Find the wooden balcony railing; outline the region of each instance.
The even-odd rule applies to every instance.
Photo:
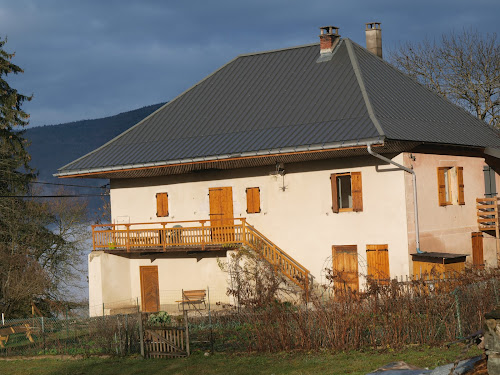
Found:
[[[499,197],[495,197],[491,198],[476,198],[478,228],[482,231],[498,231],[499,224],[498,215],[498,211]],[[498,238],[498,232],[497,235]]]
[[[219,225],[211,225],[210,220],[119,224],[100,224],[92,226],[93,240],[93,249],[111,251],[115,253],[145,252],[149,251],[160,252],[165,252],[188,249],[199,250],[206,250],[211,247],[230,246],[247,246],[259,254],[285,276],[305,291],[307,297],[309,286],[310,275],[309,271],[249,224],[242,218],[223,220],[229,224]]]

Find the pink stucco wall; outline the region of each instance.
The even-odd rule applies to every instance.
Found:
[[[417,176],[418,203],[421,250],[426,251],[468,254],[472,254],[471,232],[477,232],[476,198],[484,196],[485,191],[483,169],[485,163],[483,158],[459,156],[411,153],[404,153],[403,159],[405,166],[414,168]],[[409,249],[409,253],[415,253],[415,243],[413,189],[411,174],[406,174],[405,179]],[[452,204],[447,206],[440,206],[438,199],[437,167],[453,167],[451,175],[451,186]],[[484,237],[484,257],[489,266],[497,266],[496,248],[495,239],[485,232]],[[459,206],[456,171],[456,167],[463,167],[465,204]],[[472,263],[472,257],[468,256],[467,261]],[[497,174],[497,187],[500,181]]]

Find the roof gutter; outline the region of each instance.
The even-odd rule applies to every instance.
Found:
[[[59,177],[76,176],[81,174],[114,172],[139,168],[150,168],[191,163],[207,162],[222,161],[234,158],[247,158],[278,155],[299,152],[310,152],[331,150],[354,147],[363,147],[369,145],[378,145],[383,146],[384,140],[380,138],[369,139],[347,142],[341,142],[320,144],[267,150],[263,150],[233,154],[226,154],[174,160],[124,165],[109,167],[94,168],[86,170],[76,170],[64,172],[58,172],[52,176]]]
[[[414,170],[406,167],[383,156],[375,152],[371,148],[371,144],[367,144],[367,149],[368,153],[377,158],[381,160],[391,164],[408,173],[412,174],[413,184],[414,208],[414,216],[416,239],[416,252],[420,254],[426,253],[420,250],[420,242],[419,229],[418,212],[417,191],[416,178],[416,174]]]

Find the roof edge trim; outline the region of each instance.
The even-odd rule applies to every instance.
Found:
[[[385,135],[381,125],[376,117],[364,83],[362,73],[360,69],[356,55],[353,48],[351,40],[347,38],[344,39],[346,45],[351,62],[352,66],[366,106],[369,116],[381,137]]]
[[[303,153],[314,152],[357,147],[366,147],[368,144],[376,146],[384,146],[384,138],[379,137],[355,141],[328,143],[294,147],[287,147],[279,149],[262,150],[232,154],[215,155],[206,157],[191,158],[158,162],[144,163],[106,167],[94,168],[86,170],[81,170],[61,172],[52,175],[55,177],[67,177],[100,173],[112,172],[143,168],[157,168],[175,165],[184,164],[203,163],[208,162],[221,161],[238,158],[251,158],[276,155],[281,155],[295,153]]]

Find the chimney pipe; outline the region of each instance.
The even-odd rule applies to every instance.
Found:
[[[320,40],[320,52],[323,56],[323,54],[332,53],[334,48],[338,43],[340,39],[340,35],[338,34],[339,28],[334,26],[326,26],[324,27],[320,27],[321,33],[319,36]]]
[[[365,32],[366,36],[366,48],[371,52],[381,58],[382,58],[382,49],[381,22],[372,22],[370,23],[366,23],[366,28]]]

